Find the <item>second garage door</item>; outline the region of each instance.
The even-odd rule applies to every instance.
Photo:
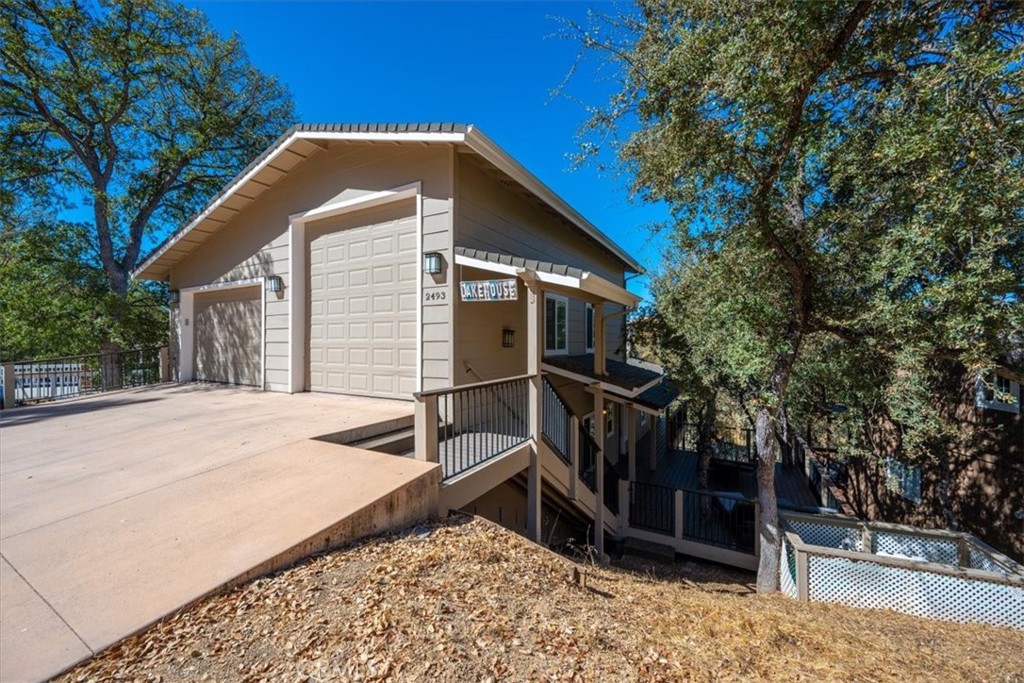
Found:
[[[260,287],[243,287],[195,295],[194,314],[195,353],[194,364],[195,379],[199,381],[258,386],[260,382],[261,360],[260,352],[262,304]]]
[[[310,309],[308,386],[310,390],[394,398],[410,398],[415,388],[416,364],[416,320],[417,234],[412,202],[402,202],[390,206],[311,224],[308,228],[309,252],[309,305]]]

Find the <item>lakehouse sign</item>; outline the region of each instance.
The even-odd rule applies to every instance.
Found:
[[[517,279],[500,280],[466,281],[460,282],[461,300],[466,302],[485,301],[513,301],[518,299]]]

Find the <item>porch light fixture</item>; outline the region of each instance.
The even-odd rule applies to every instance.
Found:
[[[271,275],[266,278],[266,291],[273,293],[278,293],[282,291],[283,287],[283,281],[281,277],[276,275]]]
[[[426,252],[424,255],[424,260],[423,269],[424,273],[433,275],[442,273],[442,268],[441,255],[437,252]]]
[[[180,291],[176,289],[173,289],[168,291],[168,303],[172,305],[179,304],[180,302]]]
[[[505,327],[502,331],[502,348],[513,348],[515,345],[515,331]]]

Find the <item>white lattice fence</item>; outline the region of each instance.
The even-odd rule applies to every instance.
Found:
[[[837,603],[860,608],[890,609],[912,615],[963,623],[979,623],[1024,629],[1024,587],[990,582],[973,578],[934,573],[924,568],[913,569],[810,553],[808,557],[808,587],[810,600]]]
[[[913,615],[962,623],[981,623],[1024,630],[1024,568],[969,535],[884,524],[860,522],[847,518],[784,513],[782,521],[784,533],[780,567],[780,585],[783,593],[805,600],[837,603],[860,608],[889,609]],[[865,539],[870,539],[870,548],[864,548]]]
[[[877,531],[872,534],[872,545],[871,552],[875,553],[916,559],[951,566],[959,566],[959,538],[940,538],[902,533],[890,531]]]

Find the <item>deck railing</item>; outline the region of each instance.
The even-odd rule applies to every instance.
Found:
[[[754,553],[755,541],[755,507],[753,502],[737,494],[705,492],[694,490],[682,490],[683,520],[682,538],[750,554]]]
[[[567,464],[571,462],[572,414],[566,403],[546,377],[543,381],[542,412],[542,431],[556,454]]]
[[[591,492],[597,493],[597,464],[600,450],[593,437],[581,421],[578,428],[579,448],[578,477]]]
[[[530,438],[528,417],[529,405],[529,376],[520,376],[438,390],[422,392],[416,396],[427,408],[424,421],[426,439],[436,439],[430,446],[442,467],[442,479],[449,479],[503,452],[527,442]],[[431,418],[438,427],[436,436],[430,431]]]
[[[630,482],[630,493],[628,518],[630,526],[671,536],[675,536],[675,512],[674,508],[675,494],[675,488],[637,482]]]
[[[2,384],[13,381],[13,396],[15,405],[79,397],[102,392],[159,383],[168,379],[166,365],[166,350],[156,347],[17,362],[6,365]],[[12,392],[8,390],[4,395],[11,396]]]

